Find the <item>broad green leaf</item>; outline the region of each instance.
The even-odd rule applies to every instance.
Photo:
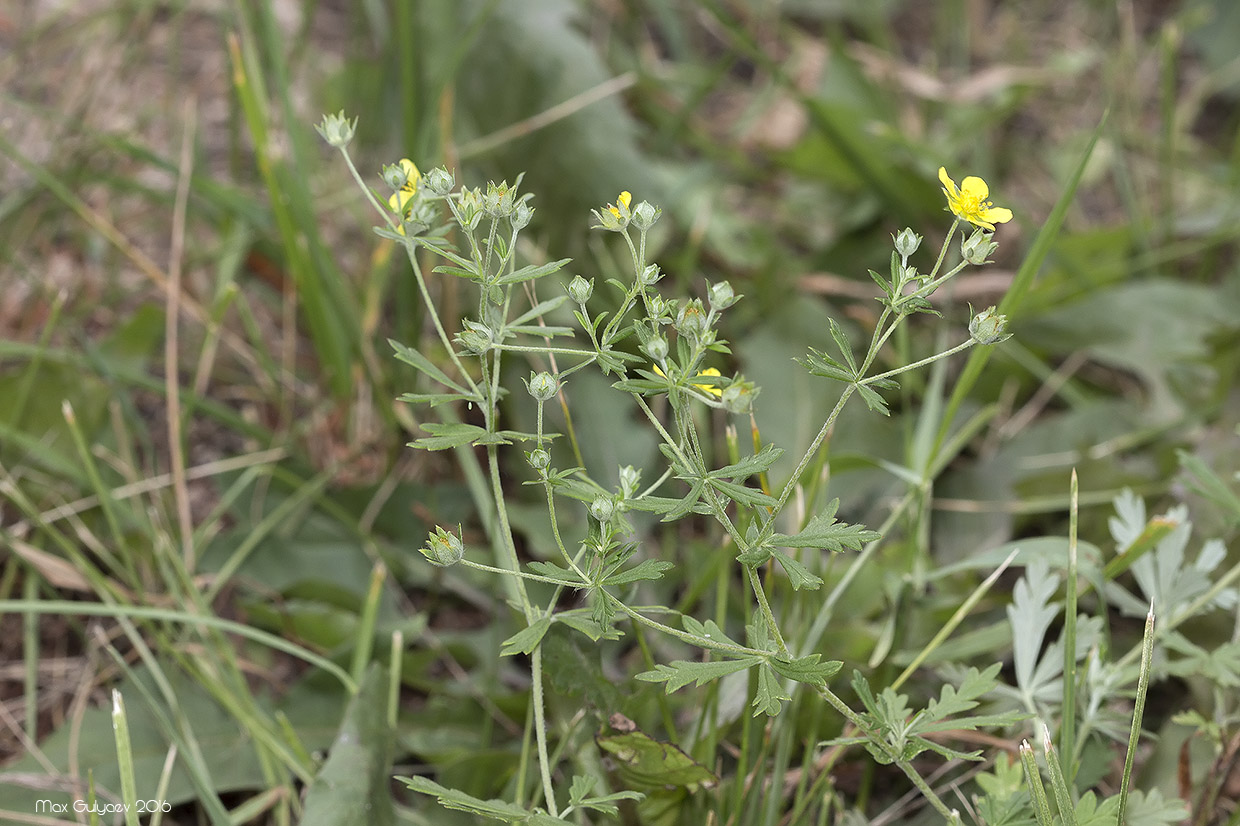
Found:
[[[550,562],[532,561],[527,566],[540,575],[575,586],[583,586],[589,583],[583,582],[575,571]]]
[[[674,744],[655,740],[640,730],[596,736],[596,743],[616,761],[619,773],[627,784],[646,789],[662,789],[668,786],[684,787],[691,790],[704,785],[714,785],[718,779],[711,771],[698,763]]]
[[[394,823],[394,811],[388,786],[392,759],[392,733],[386,718],[388,684],[386,670],[373,662],[346,710],[339,732],[325,762],[307,791],[301,826],[387,826]]]

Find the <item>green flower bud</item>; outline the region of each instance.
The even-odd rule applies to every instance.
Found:
[[[917,251],[922,241],[922,236],[918,235],[910,228],[904,228],[894,239],[895,249],[900,256],[906,259]]]
[[[515,231],[519,231],[525,228],[530,222],[535,211],[524,199],[516,204],[510,216],[510,222],[512,227]]]
[[[544,471],[550,464],[550,456],[548,452],[540,447],[530,452],[526,453],[527,460],[534,469],[540,472]]]
[[[430,171],[423,179],[423,183],[426,188],[435,195],[444,196],[451,192],[455,185],[454,177],[445,167],[440,167]]]
[[[759,389],[753,383],[737,378],[723,390],[722,403],[729,412],[736,414],[742,414],[750,412],[754,398],[759,394]]]
[[[657,264],[650,264],[645,267],[642,276],[642,283],[648,286],[656,284],[662,278],[662,274]]]
[[[514,209],[515,189],[510,188],[506,181],[498,183],[488,182],[487,192],[483,199],[484,209],[489,216],[497,218],[511,215]]]
[[[693,339],[700,339],[708,330],[707,316],[700,300],[694,299],[683,306],[678,315],[675,325],[678,332]]]
[[[615,504],[610,497],[602,496],[598,496],[591,504],[589,508],[590,514],[601,523],[605,523],[610,521],[615,511]]]
[[[626,465],[619,470],[619,477],[621,496],[625,499],[631,499],[636,495],[641,476],[641,472],[630,465]]]
[[[342,111],[335,115],[324,115],[320,124],[315,127],[323,139],[330,145],[337,148],[342,148],[348,145],[354,137],[356,130],[357,119],[349,120]]]
[[[483,196],[479,188],[462,189],[458,210],[460,214],[460,222],[462,227],[468,231],[472,231],[477,228],[483,215]]]
[[[381,174],[384,181],[392,190],[400,190],[404,188],[409,178],[409,172],[399,164],[389,164],[383,166]]]
[[[708,295],[710,307],[716,311],[722,311],[735,304],[739,297],[735,295],[730,283],[726,281],[722,281],[715,284],[711,285]]]
[[[997,308],[993,306],[974,316],[969,325],[969,331],[971,338],[979,344],[988,345],[1002,342],[1012,336],[1006,332],[1007,316],[997,313]]]
[[[460,562],[464,555],[464,548],[462,542],[456,535],[437,526],[434,532],[428,536],[427,546],[420,549],[420,553],[436,566],[447,567]]]
[[[481,355],[489,351],[494,343],[494,333],[490,328],[483,324],[469,320],[464,320],[465,329],[457,333],[455,339],[465,352],[475,355]]]
[[[658,221],[661,215],[661,210],[645,201],[641,201],[634,209],[632,215],[632,223],[640,231],[647,231]]]
[[[555,396],[558,390],[559,384],[556,378],[546,371],[535,374],[533,372],[526,382],[527,389],[531,396],[540,402],[546,402]]]
[[[973,265],[981,265],[987,263],[987,257],[997,249],[998,244],[991,241],[992,234],[978,228],[967,238],[962,240],[961,253],[964,260]]]
[[[654,335],[641,347],[654,362],[662,362],[667,358],[669,351],[669,347],[666,338],[661,335]]]
[[[588,280],[577,274],[572,280],[567,287],[568,295],[578,304],[583,305],[589,300],[592,295],[593,287],[593,279]]]

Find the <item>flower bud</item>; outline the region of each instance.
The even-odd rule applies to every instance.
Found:
[[[742,414],[750,412],[754,398],[758,395],[759,389],[751,382],[742,380],[738,377],[723,390],[722,403],[729,412],[736,414]]]
[[[544,449],[538,448],[530,452],[526,453],[527,460],[534,469],[540,472],[544,471],[550,464],[550,454]]]
[[[445,567],[458,563],[464,556],[464,548],[462,542],[456,535],[437,526],[434,532],[428,536],[427,546],[420,549],[420,553],[432,563],[438,566]]]
[[[483,206],[487,214],[494,218],[505,217],[512,214],[514,209],[515,189],[510,188],[506,181],[498,183],[488,182],[487,192],[483,199]]]
[[[897,252],[901,257],[906,259],[917,251],[922,241],[922,236],[918,235],[910,228],[905,227],[894,239],[895,248]]]
[[[708,295],[710,307],[716,311],[721,311],[733,305],[738,299],[728,281],[722,281],[715,284],[711,285]]]
[[[454,189],[455,183],[454,177],[445,167],[440,167],[430,171],[424,178],[423,181],[427,189],[436,195],[445,196]]]
[[[998,244],[991,241],[992,234],[979,229],[961,242],[961,254],[965,261],[973,265],[980,265],[986,263],[989,255],[997,249]]]
[[[476,188],[471,189],[467,188],[461,191],[460,200],[458,209],[461,226],[468,231],[474,231],[480,223],[483,213],[483,196],[480,189]]]
[[[455,339],[468,354],[481,355],[489,351],[494,343],[494,334],[490,328],[483,324],[469,320],[464,320],[465,329],[457,333]]]
[[[683,306],[678,315],[675,325],[678,332],[693,339],[700,339],[708,330],[707,316],[700,300],[694,299]]]
[[[654,335],[641,347],[654,362],[662,362],[667,358],[669,351],[669,347],[666,338],[661,335]]]
[[[589,300],[592,295],[593,287],[593,279],[587,280],[578,274],[572,279],[567,288],[569,296],[578,304],[583,305]]]
[[[558,390],[559,384],[556,378],[546,371],[532,374],[526,382],[527,389],[531,396],[540,402],[546,402],[555,396]]]
[[[615,505],[613,501],[610,497],[600,496],[593,501],[589,507],[590,514],[601,523],[605,523],[610,521],[615,511]]]
[[[657,264],[649,264],[644,269],[642,275],[642,283],[648,286],[656,284],[662,277],[662,272]]]
[[[636,495],[641,476],[641,472],[629,464],[619,469],[619,478],[621,494],[624,499],[631,499]]]
[[[969,331],[971,338],[979,344],[988,345],[1002,342],[1012,336],[1006,332],[1007,316],[997,313],[997,308],[993,306],[974,316],[969,325]]]
[[[343,149],[353,138],[356,130],[357,119],[349,120],[342,110],[336,115],[324,115],[320,124],[316,126],[316,130],[330,146]]]
[[[535,211],[524,199],[516,204],[510,216],[510,222],[512,227],[515,231],[519,231],[525,228],[530,222]]]
[[[632,215],[632,223],[638,230],[643,232],[649,230],[659,219],[661,215],[661,210],[645,201],[641,201],[634,209]]]

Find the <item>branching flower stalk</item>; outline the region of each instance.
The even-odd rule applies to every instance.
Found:
[[[884,345],[910,314],[933,311],[927,298],[967,265],[979,265],[994,248],[989,232],[1012,215],[991,205],[981,179],[967,177],[959,189],[941,172],[949,209],[955,217],[981,228],[961,243],[961,264],[941,273],[957,226],[950,226],[930,274],[921,274],[909,263],[922,238],[907,228],[896,237],[889,278],[870,272],[882,290],[884,307],[859,363],[842,328],[832,320],[830,332],[840,358],[812,349],[802,363],[814,375],[844,383],[839,399],[776,496],[744,483],[751,476],[763,479],[782,451],[755,443],[755,454],[714,469],[699,433],[694,404],[742,415],[750,412],[757,387],[706,363],[713,353],[731,352],[716,331],[722,315],[739,298],[725,281],[711,286],[706,300],[667,298],[659,292],[660,267],[647,261],[647,232],[660,219],[660,209],[623,191],[614,203],[594,211],[595,228],[620,234],[630,254],[633,275],[610,314],[590,311],[594,280],[575,276],[563,295],[538,301],[536,285],[562,268],[567,260],[517,268],[515,253],[520,232],[534,217],[529,195],[518,194],[520,181],[460,189],[445,168],[422,175],[408,159],[384,168],[382,179],[393,191],[386,208],[355,168],[346,149],[353,127],[343,116],[328,116],[318,129],[338,149],[382,221],[376,233],[403,246],[452,374],[412,347],[396,345],[397,356],[419,370],[430,390],[403,397],[446,411],[413,446],[433,450],[459,448],[463,461],[476,463],[471,447],[485,446],[487,490],[474,486],[479,511],[493,515],[494,566],[471,561],[458,535],[438,528],[422,552],[434,564],[459,565],[504,576],[527,626],[506,642],[504,652],[529,654],[534,738],[543,798],[551,816],[562,810],[556,797],[558,759],[548,750],[548,724],[542,672],[541,638],[561,616],[557,603],[566,587],[586,594],[591,608],[588,622],[579,613],[571,626],[597,641],[610,633],[618,616],[719,657],[711,663],[677,661],[637,675],[638,680],[666,683],[667,691],[744,670],[757,670],[756,713],[777,714],[786,698],[780,682],[805,682],[905,773],[934,809],[949,819],[955,816],[915,770],[908,754],[886,743],[871,723],[826,686],[842,663],[821,661],[818,653],[793,656],[759,571],[783,569],[795,589],[820,587],[824,581],[781,548],[862,549],[880,535],[834,519],[835,503],[790,535],[779,533],[781,515],[850,398],[858,394],[873,411],[888,413],[881,392],[896,387],[893,378],[978,345],[1005,339],[1003,317],[988,309],[969,324],[969,338],[945,351],[871,376],[870,371]],[[720,626],[681,615],[681,629],[650,617],[652,613],[678,613],[658,606],[635,607],[623,595],[642,582],[659,579],[672,562],[640,558],[626,512],[644,510],[673,520],[695,512],[711,516],[734,545],[758,610],[746,644],[732,640]],[[562,394],[565,378],[592,365],[614,380],[613,387],[633,401],[658,435],[668,464],[653,484],[641,488],[639,471],[621,467],[618,487],[609,490],[581,467],[555,468],[552,437],[544,431],[544,403]],[[499,447],[517,442],[533,443],[525,457],[542,490],[558,563],[533,562],[523,571],[505,501]],[[534,434],[503,429],[500,406],[505,352],[549,359],[553,372],[532,373],[525,387],[537,404]],[[462,320],[456,339],[449,339],[418,261],[419,249],[443,259],[435,272],[472,281],[477,289],[476,316]],[[585,503],[587,532],[576,541],[565,538],[557,510],[557,497]],[[586,347],[552,344],[553,338],[575,333],[547,319],[568,301]],[[454,404],[480,407],[483,426],[465,424],[449,412]],[[442,204],[465,243],[460,253],[447,242]],[[647,400],[667,394],[671,421],[664,422]],[[546,603],[536,604],[526,584],[552,587]],[[529,300],[528,311],[514,310],[514,296]],[[587,804],[576,790],[568,809]]]

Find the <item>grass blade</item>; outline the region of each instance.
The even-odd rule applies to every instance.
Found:
[[[1117,820],[1117,826],[1124,826],[1126,809],[1131,783],[1135,754],[1141,731],[1142,718],[1150,680],[1154,638],[1155,616],[1152,603],[1145,622],[1142,646],[1142,655],[1132,723],[1122,778]]]

